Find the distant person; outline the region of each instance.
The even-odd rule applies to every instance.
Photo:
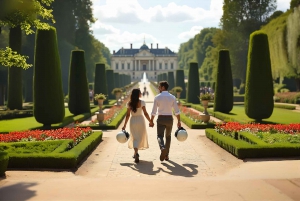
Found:
[[[153,120],[157,112],[158,112],[157,124],[157,138],[160,150],[161,150],[160,159],[160,161],[166,160],[167,162],[169,159],[169,155],[171,140],[171,135],[173,123],[173,108],[178,121],[177,123],[177,127],[181,127],[180,114],[180,113],[176,100],[175,96],[174,96],[168,92],[168,89],[169,85],[167,81],[160,81],[159,84],[158,88],[160,92],[155,98],[151,115],[151,120],[149,124],[150,128],[154,126]],[[166,138],[166,142],[164,142],[164,135]]]
[[[138,150],[142,150],[150,148],[149,147],[148,142],[148,138],[146,128],[146,124],[144,119],[144,115],[149,122],[150,122],[150,118],[146,110],[145,106],[145,102],[143,100],[139,100],[142,94],[140,90],[141,89],[133,89],[130,98],[130,100],[127,105],[127,112],[124,125],[121,130],[125,130],[129,118],[131,115],[130,122],[130,132],[131,136],[128,143],[128,148],[132,149],[133,147],[134,151],[134,154],[133,159],[134,157],[136,163],[140,162],[139,161],[139,157]]]
[[[147,99],[149,95],[149,94],[148,90],[147,92],[146,90]]]
[[[89,89],[89,96],[91,103],[93,100],[93,90],[91,89]]]

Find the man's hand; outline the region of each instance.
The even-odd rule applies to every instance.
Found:
[[[149,122],[149,127],[154,127],[154,123],[153,122]]]
[[[177,124],[177,127],[180,128],[181,127],[181,123],[180,120]]]

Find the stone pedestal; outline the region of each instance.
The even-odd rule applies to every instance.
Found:
[[[97,115],[97,119],[99,124],[103,124],[104,119],[104,115],[103,111],[100,111],[95,113]]]
[[[201,119],[204,123],[208,123],[210,119],[210,116],[208,112],[207,111],[208,104],[208,100],[201,100],[201,102],[204,108],[204,110],[203,114],[199,115],[201,116]]]

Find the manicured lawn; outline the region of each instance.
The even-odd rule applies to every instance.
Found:
[[[295,111],[291,110],[282,109],[278,108],[274,108],[273,112],[270,118],[266,119],[263,119],[263,123],[272,123],[283,124],[296,123],[300,123],[300,112]],[[239,121],[239,122],[243,122],[245,123],[253,121],[253,119],[247,118],[249,117],[245,114],[245,110],[243,105],[236,105],[238,106],[234,106],[232,112],[231,110],[230,114],[226,114],[222,113],[224,116],[228,117],[227,121],[231,120],[230,119],[234,120],[235,119]],[[208,109],[209,112],[213,113],[212,109]]]

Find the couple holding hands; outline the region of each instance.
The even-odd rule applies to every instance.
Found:
[[[127,123],[130,117],[130,129],[131,137],[128,143],[128,148],[134,149],[134,158],[136,163],[140,162],[139,161],[139,157],[138,150],[143,150],[149,148],[145,120],[144,115],[149,122],[149,127],[154,127],[153,121],[156,114],[158,114],[157,123],[157,139],[161,152],[160,157],[160,161],[169,160],[169,153],[171,141],[171,135],[173,123],[173,108],[178,121],[177,124],[177,128],[181,127],[180,116],[180,112],[176,100],[175,96],[174,96],[168,92],[169,85],[167,81],[160,81],[158,88],[160,92],[154,99],[154,102],[150,118],[146,110],[144,101],[139,99],[142,95],[140,89],[133,89],[131,95],[130,99],[127,105],[127,112],[124,125],[121,130],[125,130]],[[164,135],[166,135],[166,140],[164,143]]]

